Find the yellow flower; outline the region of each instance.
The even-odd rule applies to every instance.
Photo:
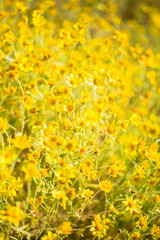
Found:
[[[109,172],[108,170],[109,175],[111,175],[113,177],[117,177],[117,176],[119,172],[119,170],[117,166],[116,165],[112,165],[109,169]]]
[[[17,179],[13,177],[10,177],[9,182],[10,180],[10,183],[7,189],[8,196],[11,197],[13,196],[14,198],[16,195],[18,190],[23,187],[23,183],[20,183],[20,178],[18,177]]]
[[[147,173],[145,168],[142,166],[138,166],[137,168],[137,172],[140,177],[143,178],[145,177],[146,173]]]
[[[155,225],[153,225],[153,227],[151,229],[151,235],[155,238],[159,238],[160,236],[160,227]]]
[[[107,218],[101,219],[100,215],[96,215],[94,218],[94,221],[92,221],[92,225],[90,229],[90,230],[92,233],[92,235],[96,237],[97,235],[98,239],[104,238],[102,237],[106,236],[106,232],[108,228],[109,230],[109,226],[111,222],[110,219]]]
[[[0,118],[0,132],[2,135],[5,131],[6,130],[8,129],[7,122],[7,120],[1,117]]]
[[[97,178],[97,171],[87,171],[85,174],[87,177],[89,181],[94,180],[98,179]]]
[[[74,111],[77,103],[77,101],[73,102],[70,102],[66,105],[66,109],[69,113],[70,114]]]
[[[38,28],[39,27],[41,27],[46,24],[46,21],[44,17],[42,16],[43,12],[42,10],[34,10],[32,16],[32,21],[34,25],[34,26]]]
[[[133,232],[131,236],[133,240],[137,240],[140,239],[140,234],[141,236],[140,232],[136,231],[138,232]]]
[[[73,139],[74,140],[68,139],[67,138],[64,148],[66,152],[73,152],[77,151],[77,145],[78,145],[77,141]]]
[[[21,221],[25,218],[25,215],[20,208],[15,206],[7,205],[6,210],[0,210],[0,219],[5,220],[3,221],[8,221],[14,224],[15,225],[19,225]]]
[[[123,201],[123,203],[127,206],[126,211],[130,211],[131,214],[136,213],[134,214],[140,213],[140,208],[137,204],[137,201],[135,200],[133,200],[133,194],[132,197],[128,198],[130,197],[126,196],[126,201]]]
[[[10,86],[10,88],[7,88],[5,91],[6,94],[9,95],[14,96],[16,92],[17,88],[18,87]]]
[[[25,174],[25,180],[27,181],[31,180],[35,177],[40,175],[40,174],[36,166],[34,166],[36,165],[30,162],[26,162],[26,163],[23,167],[22,165],[22,170]]]
[[[75,188],[67,187],[68,191],[69,196],[70,194],[71,200],[75,199],[76,195],[76,191]]]
[[[68,198],[66,195],[65,191],[58,191],[54,190],[56,191],[52,191],[53,198],[58,199],[58,200],[61,199],[62,203],[61,204],[64,210],[66,210],[66,205]]]
[[[108,121],[107,123],[106,132],[107,134],[115,136],[117,131],[117,127],[115,125],[114,121],[109,125]]]
[[[147,228],[147,217],[145,216],[141,216],[137,222],[136,221],[136,226],[140,228]]]
[[[60,225],[59,229],[59,233],[62,234],[67,235],[71,234],[72,229],[71,222],[67,221],[69,222],[64,222]]]
[[[47,233],[48,234],[42,237],[41,236],[41,240],[55,240],[57,238],[57,234],[51,233],[53,232],[48,231]]]
[[[84,158],[84,159],[80,164],[80,169],[82,172],[87,174],[91,169],[92,171],[94,159],[89,157],[90,158]]]
[[[1,151],[1,155],[0,160],[2,158],[6,165],[7,164],[12,164],[14,160],[17,156],[17,153],[16,155],[15,150],[8,147],[7,148],[6,146],[5,151]]]
[[[94,192],[89,189],[85,189],[83,192],[82,197],[86,199],[87,199],[91,198],[94,193]]]
[[[23,150],[30,147],[30,143],[31,139],[27,137],[27,136],[26,132],[25,134],[21,136],[19,135],[16,136],[15,139],[12,140],[15,147],[19,149]]]
[[[40,173],[42,177],[46,177],[48,174],[48,169],[42,169],[41,168]]]
[[[108,193],[111,191],[112,185],[111,181],[107,180],[100,182],[99,185],[100,189],[105,192]]]

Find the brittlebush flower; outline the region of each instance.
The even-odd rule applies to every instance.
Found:
[[[42,238],[41,236],[41,240],[55,240],[57,238],[57,234],[53,233],[50,231],[49,230],[46,236],[45,234]]]
[[[30,162],[25,162],[27,163],[23,166],[22,166],[21,170],[25,173],[25,180],[28,181],[32,180],[33,178],[40,175],[40,174],[36,166],[34,166],[36,165]]]
[[[108,230],[111,223],[111,220],[107,218],[101,219],[100,215],[96,215],[94,218],[94,221],[92,221],[92,225],[90,229],[90,230],[92,233],[92,235],[96,237],[97,235],[98,239],[104,238],[102,237],[106,236],[106,234],[107,228]]]
[[[67,235],[71,234],[72,229],[71,222],[67,221],[69,222],[64,222],[60,225],[59,229],[59,233],[63,235]]]
[[[91,198],[94,193],[94,192],[89,189],[85,189],[82,195],[83,198],[87,199]]]
[[[25,218],[25,215],[20,208],[15,206],[7,205],[6,210],[0,210],[0,219],[5,220],[3,221],[8,221],[14,224],[15,225],[19,225],[21,221]]]
[[[140,213],[140,208],[137,204],[137,201],[133,199],[133,195],[129,198],[130,197],[126,196],[126,201],[123,201],[123,202],[126,206],[126,211],[129,211],[131,214],[136,213]]]
[[[16,136],[15,139],[12,140],[13,143],[15,147],[22,150],[28,148],[29,148],[31,139],[27,137],[27,134],[25,134],[21,136],[19,135]]]
[[[2,135],[5,131],[6,130],[8,129],[7,122],[7,120],[1,117],[0,118],[0,132]]]
[[[105,192],[108,193],[110,192],[112,188],[112,183],[110,182],[112,181],[106,180],[99,183],[99,185],[100,189]]]
[[[142,228],[147,228],[147,217],[145,216],[141,216],[137,222],[136,223],[137,227]]]
[[[109,172],[110,176],[114,177],[118,177],[117,176],[119,172],[119,168],[117,166],[113,165],[109,168],[108,174]]]
[[[133,232],[131,236],[133,240],[137,240],[140,239],[140,234],[141,236],[140,232]]]
[[[18,179],[16,179],[12,177],[11,176],[9,187],[8,185],[7,192],[9,197],[13,197],[11,196],[15,197],[17,193],[18,190],[23,187],[23,183],[20,183],[20,179],[18,176]]]
[[[67,139],[64,147],[66,149],[64,149],[66,152],[70,152],[77,151],[77,146],[78,144],[76,140]]]
[[[151,234],[154,238],[158,239],[160,236],[160,227],[155,225],[153,225],[153,227],[151,229]]]

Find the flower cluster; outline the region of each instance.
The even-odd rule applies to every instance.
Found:
[[[159,182],[160,178],[160,114],[160,89],[159,85],[160,73],[160,51],[159,47],[160,23],[159,1],[155,0],[153,4],[149,1],[131,1],[105,0],[44,0],[40,1],[22,0],[7,0],[0,2],[0,150],[0,240],[15,239],[19,240],[28,239],[54,240],[63,239],[143,239],[160,239],[160,194]]]

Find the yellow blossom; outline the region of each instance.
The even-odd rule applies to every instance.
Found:
[[[72,229],[71,222],[64,222],[60,225],[59,229],[59,233],[64,235],[68,235],[71,234]]]
[[[0,219],[5,220],[3,221],[8,221],[14,224],[15,225],[19,225],[21,221],[25,218],[25,215],[20,208],[15,206],[7,205],[6,210],[1,210],[0,213]]]
[[[7,120],[2,118],[1,116],[0,119],[0,132],[2,135],[5,131],[6,130],[8,129]]]
[[[57,234],[51,233],[53,232],[48,231],[47,235],[43,235],[45,236],[41,237],[41,240],[55,240],[57,238]]]
[[[107,193],[109,193],[110,192],[112,188],[112,184],[111,181],[107,180],[100,182],[99,186],[101,190]]]
[[[131,214],[136,213],[134,214],[140,213],[140,208],[137,204],[137,201],[133,199],[133,195],[129,198],[130,197],[126,196],[126,201],[123,201],[123,202],[126,206],[126,211],[130,211]]]
[[[28,148],[29,148],[31,139],[27,137],[27,136],[26,132],[25,134],[21,136],[19,135],[16,136],[15,139],[12,140],[15,147],[22,150]]]

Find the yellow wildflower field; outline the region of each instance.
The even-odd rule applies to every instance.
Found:
[[[160,96],[160,1],[142,0],[143,1],[130,0],[0,0],[0,7],[0,240],[77,240],[81,239],[92,240],[113,240],[160,239]]]

